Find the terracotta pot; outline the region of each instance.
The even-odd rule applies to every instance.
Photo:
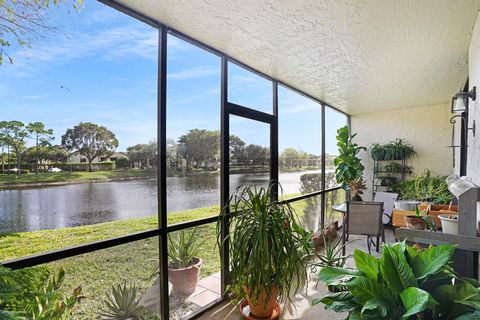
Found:
[[[188,267],[176,269],[168,267],[168,271],[169,281],[172,285],[172,293],[185,296],[190,296],[196,290],[196,286],[199,279],[199,275],[201,266],[203,264],[203,260],[199,258],[193,258],[194,264]]]
[[[256,320],[260,319],[252,314],[250,310],[250,307],[247,300],[243,299],[240,304],[239,308],[241,314],[244,319],[251,320]],[[280,305],[277,304],[276,308],[273,311],[270,317],[265,319],[271,320],[275,320],[278,319],[281,313],[281,309]]]
[[[329,240],[337,238],[338,222],[339,221],[335,221],[329,226],[325,229],[324,228],[323,232],[319,231],[312,236],[312,240],[316,249],[318,250],[324,246],[324,242],[325,238]]]
[[[277,301],[277,290],[274,288],[271,289],[271,293],[268,301],[266,301],[266,295],[263,291],[259,293],[258,297],[251,297],[250,293],[251,293],[250,289],[244,287],[244,291],[246,295],[246,299],[248,303],[250,309],[250,313],[257,318],[262,319],[269,319],[272,317],[274,310],[278,309],[279,305]]]
[[[426,227],[426,223],[423,219],[418,217],[414,215],[410,215],[408,216],[404,216],[405,223],[407,227],[407,228],[420,230],[424,230]]]

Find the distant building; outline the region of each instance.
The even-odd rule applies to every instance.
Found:
[[[128,154],[127,152],[114,152],[108,157],[97,157],[91,162],[95,163],[109,161],[115,161],[120,158],[129,159]],[[77,151],[70,153],[67,159],[67,163],[86,163],[88,162],[86,157],[82,155]]]

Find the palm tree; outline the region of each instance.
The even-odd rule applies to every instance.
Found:
[[[36,122],[32,123],[29,123],[27,127],[26,128],[31,136],[32,134],[36,141],[36,166],[35,171],[37,175],[38,173],[39,161],[39,142],[43,144],[45,144],[49,143],[49,141],[53,140],[53,130],[51,129],[45,129],[45,125],[41,122]]]

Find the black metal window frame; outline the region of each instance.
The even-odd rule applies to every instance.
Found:
[[[162,23],[151,19],[127,7],[112,0],[96,0],[149,25],[158,30],[158,57],[157,116],[157,137],[160,162],[158,168],[158,228],[52,251],[11,260],[1,263],[5,267],[16,269],[31,267],[122,245],[155,237],[159,237],[160,305],[162,319],[169,319],[168,257],[167,252],[168,233],[217,222],[219,216],[215,216],[169,225],[167,219],[167,196],[166,192],[167,178],[166,161],[167,89],[167,39],[170,34],[209,52],[221,58],[221,130],[220,139],[221,165],[220,170],[221,178],[220,203],[223,208],[228,202],[230,193],[229,186],[229,116],[233,115],[265,123],[270,125],[270,180],[278,180],[278,86],[280,85],[294,92],[318,103],[321,110],[321,123],[322,157],[321,161],[322,177],[322,190],[280,201],[285,204],[303,200],[312,197],[321,196],[321,225],[324,226],[325,216],[325,198],[328,193],[338,191],[340,187],[325,189],[325,109],[330,108],[345,116],[350,127],[350,115],[288,84],[273,78],[233,58],[222,52],[184,34]],[[228,63],[232,63],[265,79],[272,83],[272,114],[245,107],[228,101]],[[229,274],[228,269],[229,260],[227,243],[220,254],[222,272],[221,290],[225,293],[225,288],[228,283]],[[189,318],[195,318],[224,301],[226,297],[224,296],[190,315]],[[222,221],[221,233],[225,235],[228,233],[229,221]],[[273,197],[277,197],[276,191]]]

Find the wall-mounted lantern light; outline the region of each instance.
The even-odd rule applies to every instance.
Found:
[[[466,111],[467,111],[468,101],[469,97],[470,98],[474,101],[476,100],[476,87],[474,86],[469,92],[465,92],[461,91],[457,93],[452,97],[452,101],[451,112],[460,114]]]
[[[452,131],[452,144],[451,142],[453,161],[453,167],[455,167],[455,163],[456,161],[455,157],[456,153],[455,148],[460,147],[462,155],[466,151],[467,145],[468,131],[472,131],[473,137],[475,137],[476,133],[476,127],[475,120],[472,121],[472,127],[468,127],[469,112],[468,107],[468,99],[476,100],[476,87],[474,86],[469,92],[463,91],[456,93],[452,98],[451,111],[454,115],[451,117],[450,122],[453,126]],[[455,126],[457,117],[461,119],[462,131],[462,136],[461,143],[462,144],[458,145],[455,136]],[[466,86],[468,89],[468,81]]]

